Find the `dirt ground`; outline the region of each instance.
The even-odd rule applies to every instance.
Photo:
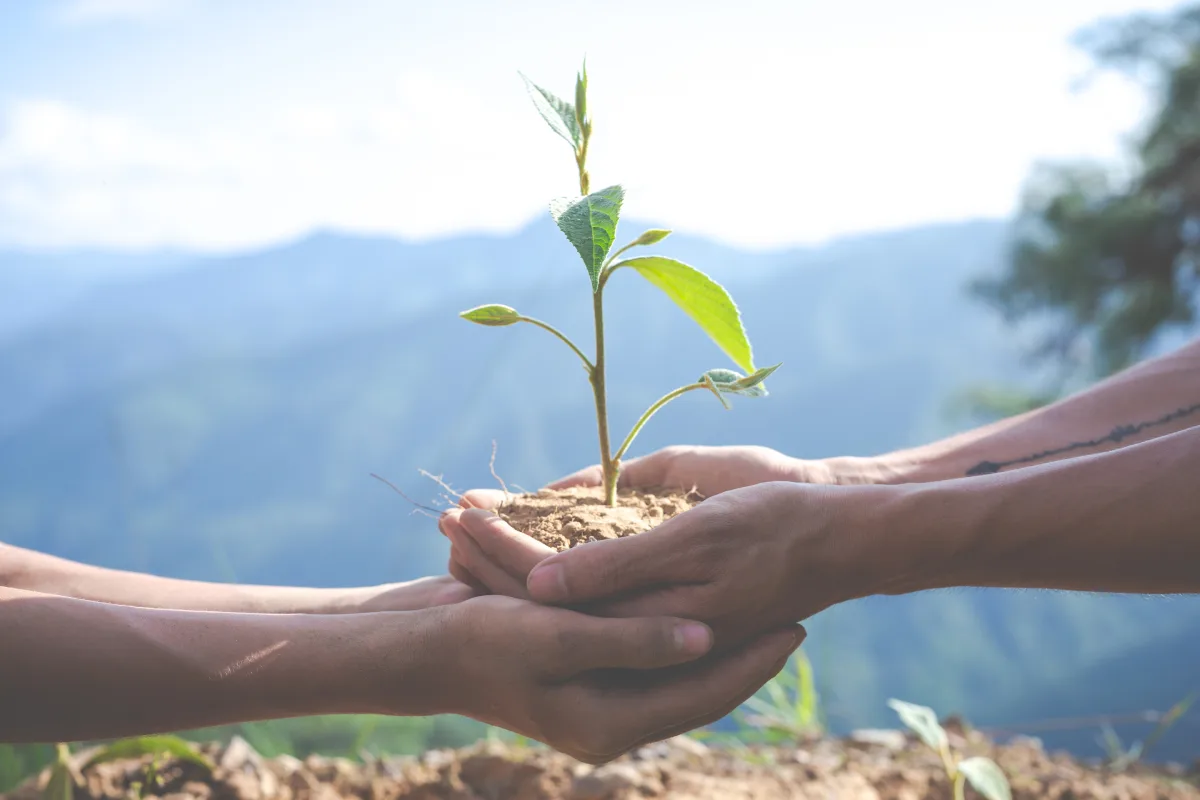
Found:
[[[207,745],[201,748],[218,766],[210,775],[197,765],[175,762],[160,764],[161,786],[145,788],[143,795],[175,799],[232,800],[369,798],[376,800],[619,800],[666,798],[678,800],[799,800],[841,798],[852,800],[916,800],[953,797],[938,758],[917,742],[895,731],[862,732],[843,740],[824,739],[792,746],[732,750],[683,737],[655,744],[601,767],[591,767],[547,749],[485,743],[461,750],[429,751],[418,757],[397,757],[358,763],[343,759],[279,757],[265,760],[238,738],[225,747]],[[1140,800],[1154,798],[1200,798],[1200,766],[1138,766],[1120,775],[1043,750],[1036,740],[1017,740],[998,747],[976,734],[952,733],[952,744],[960,755],[990,755],[1007,772],[1015,798]],[[134,798],[145,771],[146,760],[101,764],[77,776],[76,798]],[[37,799],[48,772],[3,797],[18,800]],[[77,765],[87,761],[88,752],[76,755]]]

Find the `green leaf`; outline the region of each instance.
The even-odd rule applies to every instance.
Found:
[[[461,317],[478,324],[490,326],[503,326],[513,324],[521,320],[521,315],[510,307],[498,304],[490,304],[476,307],[460,313]]]
[[[521,74],[531,98],[540,115],[554,131],[576,149],[582,145],[582,137],[573,105],[531,82],[525,75]]]
[[[973,757],[964,760],[958,764],[958,768],[963,774],[974,789],[988,800],[1011,800],[1011,789],[1006,777],[998,765],[990,759],[983,757]]]
[[[740,311],[726,290],[702,272],[677,260],[656,256],[647,256],[624,260],[612,268],[632,267],[651,283],[659,288],[695,321],[722,350],[746,373],[755,372],[751,347],[741,320]]]
[[[731,406],[717,386],[716,383],[710,373],[705,373],[700,380],[718,399],[726,410],[730,410]]]
[[[666,229],[649,229],[643,233],[636,239],[629,244],[626,248],[631,248],[637,246],[653,245],[661,241],[670,235],[671,231]]]
[[[892,699],[887,703],[899,716],[902,722],[916,733],[927,745],[936,750],[940,750],[948,745],[947,735],[938,720],[936,713],[930,708],[898,700]]]
[[[581,73],[577,74],[577,78],[575,92],[575,118],[581,131],[586,123],[587,108],[586,103],[587,80],[586,59],[584,59]]]
[[[551,214],[558,226],[581,255],[591,280],[593,292],[598,290],[600,273],[605,259],[612,245],[624,196],[623,188],[617,184],[579,198],[564,198],[553,201],[550,206]]]
[[[186,741],[178,737],[169,735],[150,735],[123,739],[109,745],[89,760],[84,769],[101,763],[130,758],[138,758],[148,755],[169,755],[181,760],[190,762],[211,770],[214,766],[211,761]]]
[[[724,369],[716,369],[710,370],[701,377],[701,382],[708,376],[720,391],[750,397],[763,397],[769,395],[763,383],[766,377],[776,370],[782,364],[777,364],[770,367],[761,368],[749,376],[744,376],[732,370]]]
[[[60,743],[56,745],[57,757],[51,769],[47,783],[43,790],[42,795],[43,800],[73,800],[74,794],[75,782],[70,765],[70,753],[67,745]]]

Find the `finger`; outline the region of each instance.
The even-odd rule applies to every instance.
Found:
[[[660,455],[662,451],[622,462],[618,479],[618,487],[632,487],[653,486],[661,483],[663,470]],[[600,465],[592,465],[548,484],[547,489],[558,490],[580,486],[600,486],[604,474]]]
[[[680,546],[679,537],[688,525],[704,521],[702,505],[666,521],[656,528],[633,536],[589,542],[553,555],[536,565],[529,573],[527,587],[531,597],[540,603],[569,605],[610,598],[632,591],[675,582],[696,581],[700,578],[689,564],[695,554]],[[472,527],[483,522],[465,518],[482,513],[469,511],[464,514],[464,524]]]
[[[515,496],[511,493],[507,494],[499,490],[491,489],[472,489],[465,492],[459,501],[459,506],[464,509],[469,508],[496,509],[508,502]]]
[[[514,529],[502,519],[494,515],[482,514],[464,514],[455,524],[472,540],[477,549],[493,563],[521,582],[523,590],[528,573],[538,564],[555,554],[555,550],[530,536]]]
[[[576,487],[599,486],[602,479],[602,470],[600,465],[592,465],[565,476],[547,484],[545,488],[552,490],[559,490]]]
[[[461,526],[453,522],[446,522],[447,537],[452,541],[454,560],[464,568],[471,576],[489,589],[491,593],[524,599],[529,599],[523,578],[511,575],[485,555]]]
[[[474,576],[461,562],[452,550],[451,559],[448,568],[449,573],[458,581],[472,588],[478,594],[483,595],[492,594],[491,590]]]
[[[551,634],[554,638],[551,662],[555,667],[556,677],[567,678],[586,672],[604,669],[627,669],[650,670],[682,664],[699,658],[711,649],[713,638],[711,630],[705,624],[678,618],[658,617],[631,619],[600,618],[561,610],[562,617]]]
[[[765,634],[736,652],[710,660],[681,676],[677,674],[668,681],[652,681],[643,688],[600,692],[594,699],[596,725],[613,733],[616,741],[638,742],[665,738],[673,730],[688,730],[721,718],[752,696],[782,669],[787,659],[801,643],[806,633],[802,626],[790,626]]]
[[[807,633],[803,626],[793,626],[793,633],[798,637],[797,644],[780,657],[766,673],[771,677],[759,681],[761,674],[754,679],[722,707],[709,710],[690,719],[677,723],[648,735],[638,742],[632,749],[679,735],[711,724],[729,715],[744,703],[775,676],[785,668],[789,658],[806,638]]]

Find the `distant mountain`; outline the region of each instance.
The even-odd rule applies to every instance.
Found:
[[[497,301],[551,322],[582,343],[590,339],[591,311],[586,276],[574,252],[552,225],[541,221],[511,236],[476,236],[419,244],[324,233],[278,248],[219,258],[194,257],[162,269],[76,286],[66,299],[45,281],[12,282],[1,307],[43,307],[0,344],[0,539],[93,563],[188,577],[329,585],[395,580],[443,571],[448,548],[432,523],[368,474],[381,473],[419,501],[436,502],[438,489],[416,472],[424,467],[459,487],[493,484],[487,466],[493,439],[498,443],[497,468],[508,482],[530,488],[596,459],[594,418],[587,381],[562,343],[529,326],[487,330],[458,319],[460,309]],[[654,249],[684,259],[720,280],[740,303],[759,363],[784,362],[764,400],[742,399],[727,413],[710,396],[685,396],[655,417],[637,441],[637,453],[671,443],[763,443],[796,455],[870,454],[919,443],[955,430],[946,405],[956,391],[982,380],[1021,381],[1019,338],[963,294],[965,281],[998,267],[1005,225],[987,220],[847,239],[824,247],[747,254],[680,235]],[[1112,687],[1112,707],[1155,703],[1189,681],[1186,671],[1167,669],[1155,648],[1198,630],[1200,606],[1196,601],[967,590],[866,600],[833,609],[812,621],[809,645],[837,726],[893,724],[885,699],[896,696],[967,714],[978,723],[1024,721],[1030,691],[1046,699],[1039,717],[1056,715],[1071,703],[1054,699],[1055,686],[1139,674]],[[651,400],[711,367],[727,366],[725,356],[665,297],[632,274],[615,277],[607,305],[612,425],[622,433]],[[640,227],[622,222],[622,236],[631,238]]]

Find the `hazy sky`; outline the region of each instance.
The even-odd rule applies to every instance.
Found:
[[[1039,159],[1086,155],[1115,156],[1145,108],[1136,90],[1113,78],[1077,94],[1071,85],[1088,64],[1067,40],[1074,30],[1102,15],[1175,6],[1153,0],[908,0],[735,0],[556,0],[0,0],[0,246],[174,246],[223,250],[275,242],[321,227],[429,238],[466,230],[509,230],[545,213],[547,200],[576,191],[571,150],[538,119],[516,71],[566,96],[583,55],[587,55],[596,128],[591,156],[593,186],[626,185],[626,214],[750,247],[813,242],[844,233],[1011,212],[1028,169]]]

